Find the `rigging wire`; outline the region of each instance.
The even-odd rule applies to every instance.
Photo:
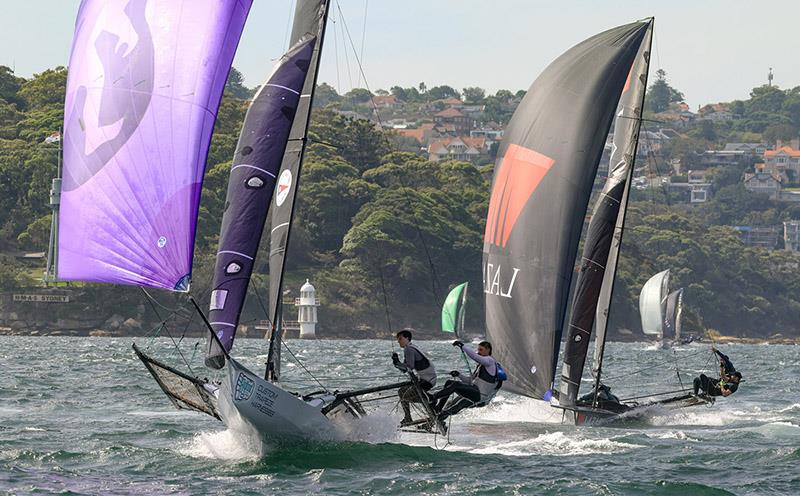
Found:
[[[432,276],[432,290],[434,298],[438,302],[441,287],[427,244],[420,228],[416,213],[410,208],[411,213],[414,220],[414,226],[428,261]],[[381,116],[374,101],[371,97],[370,101],[381,132],[387,145],[392,149],[392,144],[387,135],[383,130]],[[337,7],[339,11],[344,30],[350,42],[350,45],[355,55],[356,49],[343,15],[339,1],[337,0]],[[413,203],[408,195],[407,187],[401,174],[398,179],[402,187],[401,190],[409,207],[413,207]],[[360,60],[356,55],[356,60],[360,73],[364,80],[366,88],[371,94],[371,90]]]
[[[369,0],[365,0],[364,14],[363,18],[362,33],[361,47],[360,56],[360,60],[364,60],[365,39],[366,33],[367,14],[368,8]],[[361,75],[359,75],[358,84],[360,84],[361,79]]]
[[[280,342],[299,366],[321,387],[327,391],[328,389],[297,357],[288,346],[284,339],[281,339]],[[256,298],[261,308],[269,320],[270,313],[264,305],[256,284],[250,284],[256,294]],[[277,327],[272,326],[274,330]]]
[[[163,330],[167,333],[179,355],[191,373],[194,374],[194,372],[190,364],[185,357],[181,350],[178,342],[176,342],[174,337],[166,325],[166,320],[162,318],[157,308],[153,302],[155,301],[143,287],[139,286],[142,292],[146,295],[147,299],[150,303],[151,307],[155,313],[158,319],[162,322],[162,326]]]

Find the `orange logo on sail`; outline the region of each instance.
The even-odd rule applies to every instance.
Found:
[[[489,205],[484,241],[504,248],[512,230],[524,206],[543,178],[556,161],[540,153],[512,143],[508,148],[501,162],[493,187]]]

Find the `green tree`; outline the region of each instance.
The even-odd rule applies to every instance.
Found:
[[[683,101],[683,94],[668,84],[666,73],[663,69],[659,69],[656,73],[656,81],[652,83],[646,95],[645,109],[655,113],[666,111],[669,107],[670,103]]]
[[[359,103],[366,103],[370,101],[373,95],[369,90],[362,88],[354,88],[347,92],[344,96],[344,98],[352,102]]]
[[[243,100],[247,100],[251,98],[254,92],[250,89],[244,86],[244,78],[240,71],[233,67],[231,67],[225,87],[225,94],[231,97]]]
[[[484,100],[485,96],[485,90],[479,87],[467,87],[462,90],[464,97],[465,101],[469,103],[480,103]]]
[[[449,98],[460,98],[458,91],[451,87],[446,85],[442,85],[431,88],[427,91],[427,95],[430,100],[437,100]]]
[[[67,69],[60,66],[54,69],[48,69],[39,74],[35,74],[33,78],[24,82],[20,88],[18,94],[24,101],[27,110],[35,110],[53,106],[63,109],[63,104],[65,97],[66,89]]]

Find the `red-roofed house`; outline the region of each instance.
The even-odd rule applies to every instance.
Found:
[[[764,157],[765,171],[777,173],[787,183],[795,184],[800,182],[800,143],[798,140],[793,140],[789,146],[783,146],[782,142],[778,141],[774,150],[765,150]]]
[[[426,143],[433,137],[438,134],[434,128],[436,124],[430,123],[425,123],[416,128],[396,129],[395,132],[402,136],[413,138],[421,144]]]
[[[452,124],[457,135],[467,135],[473,127],[473,119],[467,116],[456,108],[448,108],[434,115],[434,123],[442,125]]]
[[[379,108],[396,108],[402,106],[402,105],[397,99],[394,95],[379,95],[372,97],[372,101],[375,106]]]

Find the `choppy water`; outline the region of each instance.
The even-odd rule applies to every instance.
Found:
[[[800,494],[800,347],[732,345],[722,347],[748,380],[734,396],[718,401],[713,408],[700,407],[679,413],[655,412],[647,422],[619,428],[578,428],[560,423],[560,412],[540,402],[503,395],[487,408],[470,411],[453,421],[449,442],[444,438],[394,432],[394,418],[376,416],[355,427],[352,442],[272,448],[238,436],[210,417],[174,410],[130,350],[131,340],[107,338],[0,337],[0,494],[306,494],[320,491],[326,494]],[[388,341],[289,341],[289,346],[324,384],[343,388],[395,378],[388,356],[392,349]],[[627,374],[644,365],[665,365],[609,382],[623,398],[644,390],[668,389],[654,382],[677,384],[673,357],[683,357],[684,381],[708,364],[707,345],[693,345],[671,352],[639,344],[609,344],[606,367],[608,376]],[[447,342],[420,342],[444,372],[458,366],[460,358]],[[259,371],[266,355],[263,341],[241,340],[234,351],[248,365]],[[300,388],[307,377],[298,366],[286,365],[285,379]],[[184,351],[190,358],[192,341]]]

